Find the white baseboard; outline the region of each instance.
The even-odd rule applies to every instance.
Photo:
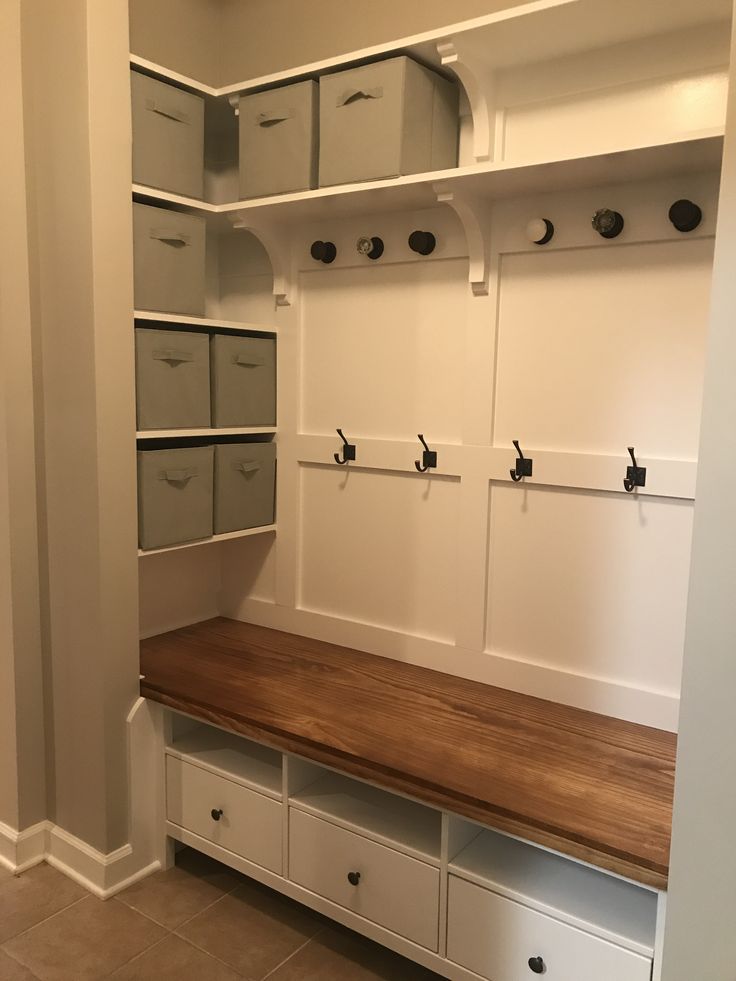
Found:
[[[48,849],[45,857],[47,862],[74,880],[101,899],[109,898],[133,883],[159,869],[160,861],[154,861],[141,867],[136,863],[132,847],[129,843],[110,853],[103,853],[57,826],[50,826]]]
[[[47,848],[48,822],[43,821],[19,832],[0,821],[0,864],[17,874],[45,860]]]
[[[17,874],[45,861],[103,900],[109,898],[136,881],[158,870],[161,866],[158,860],[141,866],[135,859],[132,847],[128,844],[108,854],[103,853],[48,821],[43,821],[19,833],[6,824],[0,823],[0,864]]]
[[[403,661],[486,684],[496,686],[640,724],[677,732],[680,699],[674,694],[640,688],[616,680],[584,675],[488,651],[471,651],[446,642],[406,634],[376,626],[343,619],[315,611],[281,606],[267,601],[248,599],[222,613],[226,616]]]

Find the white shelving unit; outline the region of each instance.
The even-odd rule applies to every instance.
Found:
[[[272,310],[263,315],[222,309],[229,295],[215,283],[206,318],[177,318],[142,312],[137,320],[279,334],[279,539],[263,538],[274,526],[145,553],[155,554],[233,538],[262,536],[213,563],[201,609],[366,650],[662,728],[676,728],[687,581],[709,283],[724,138],[730,0],[535,0],[470,21],[220,87],[204,86],[150,61],[132,57],[133,67],[229,106],[229,135],[235,134],[237,96],[401,54],[458,79],[463,89],[459,167],[441,171],[239,201],[232,171],[201,201],[133,185],[134,198],[205,216],[218,263],[243,273],[238,236],[250,235],[269,261]],[[480,928],[467,927],[492,948],[484,922],[501,922],[523,954],[518,970],[526,972],[536,925],[546,929],[565,976],[594,976],[596,963],[617,979],[658,978],[665,895],[330,771],[290,782],[302,763],[283,757],[283,875],[267,875],[257,857],[230,849],[207,831],[169,825],[169,833],[458,981],[512,974],[483,949],[472,963],[457,957],[476,898]],[[374,895],[365,909],[328,866],[332,855],[369,864],[376,848],[381,874],[418,864],[417,882],[440,882],[435,904],[439,933],[417,931]],[[237,746],[199,750],[192,735],[185,761],[237,783]],[[667,209],[682,197],[702,206],[701,226],[687,235],[672,228]],[[602,239],[591,229],[591,215],[604,206],[625,215],[624,232],[615,240]],[[630,445],[647,471],[647,487],[632,495],[623,490]],[[434,231],[438,248],[424,260],[408,252],[407,237],[414,228]],[[387,250],[376,264],[356,256],[354,242],[365,234],[382,234]],[[541,216],[554,222],[554,238],[542,248],[528,240],[526,223]],[[437,469],[416,474],[420,431],[440,456]],[[534,463],[533,476],[512,484],[516,438]],[[336,243],[337,259],[327,267],[310,259],[309,245],[317,239]],[[358,448],[355,464],[336,466],[338,425]],[[174,558],[172,567],[199,597],[204,576]],[[187,623],[167,594],[167,622]]]
[[[209,726],[200,726],[175,739],[166,748],[167,755],[210,771],[218,775],[277,800],[282,800],[282,753],[262,745]]]

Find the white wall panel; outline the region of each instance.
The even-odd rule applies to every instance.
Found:
[[[563,159],[589,153],[597,153],[698,135],[722,127],[724,122],[728,77],[726,69],[661,80],[646,80],[594,92],[578,93],[558,99],[550,99],[508,109],[505,114],[503,140],[505,160]]]
[[[495,434],[494,445],[508,445],[514,437],[530,448],[598,454],[620,453],[633,443],[643,455],[686,460],[696,459],[713,246],[712,239],[684,239],[676,241],[634,244],[507,255],[501,259]]]
[[[467,299],[467,262],[464,258],[441,261],[403,263],[321,271],[303,276],[301,430],[312,434],[331,433],[340,425],[348,435],[415,440],[419,431],[440,442],[460,442],[463,403],[464,333]]]
[[[456,580],[456,556],[458,529],[459,483],[456,479],[328,467],[308,466],[301,469],[300,608],[441,640],[453,641]]]
[[[223,542],[219,546],[222,565],[222,591],[220,595],[220,609],[223,615],[235,616],[241,603],[248,599],[253,599],[268,602],[275,602],[275,587],[276,561],[275,534],[269,533]]]
[[[682,658],[693,505],[682,501],[498,484],[491,489],[490,572],[487,647],[493,653],[543,664],[563,671],[613,680],[626,685],[672,693],[678,693]]]

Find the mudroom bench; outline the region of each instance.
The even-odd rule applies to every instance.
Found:
[[[658,944],[666,894],[676,741],[672,734],[300,636],[222,618],[218,618],[141,641],[141,694],[164,707],[165,834],[222,861],[456,981],[517,981],[540,973],[552,981],[650,981],[658,972]]]

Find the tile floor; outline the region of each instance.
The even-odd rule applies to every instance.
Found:
[[[313,981],[441,981],[439,977],[192,850],[179,851],[176,867],[135,884],[104,903],[45,863],[16,877],[0,867],[0,981],[155,981]]]

